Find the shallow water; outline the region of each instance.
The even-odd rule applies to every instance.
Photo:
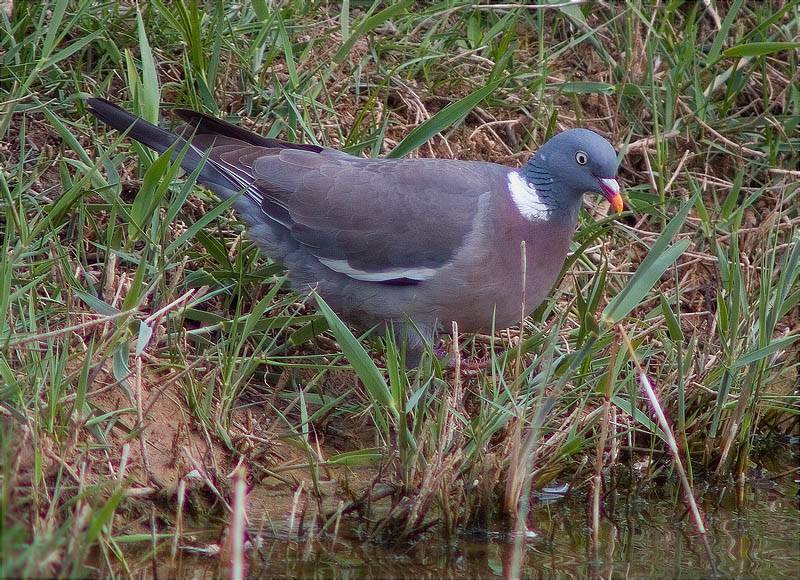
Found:
[[[692,523],[686,518],[683,504],[677,500],[676,488],[648,489],[648,499],[632,492],[607,494],[604,504],[605,509],[598,551],[592,552],[586,499],[579,494],[536,503],[531,519],[536,536],[525,541],[524,578],[575,577],[634,578],[696,578],[713,576],[712,566]],[[514,544],[498,533],[464,533],[449,543],[434,534],[414,544],[388,548],[355,539],[355,530],[341,529],[335,544],[329,535],[320,540],[306,537],[289,537],[287,523],[274,520],[260,532],[259,548],[247,551],[248,576],[276,578],[469,578],[501,576]],[[737,500],[735,488],[719,488],[705,492],[702,504],[707,524],[709,542],[719,578],[796,578],[800,569],[800,512],[797,499],[798,487],[791,482],[779,485],[767,480],[746,488]],[[211,578],[224,573],[224,558],[194,553],[188,549],[172,564],[157,564],[159,577]],[[210,546],[198,540],[197,547]]]

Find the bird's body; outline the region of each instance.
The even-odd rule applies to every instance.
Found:
[[[542,302],[550,290],[564,262],[575,229],[582,191],[597,189],[619,207],[615,153],[608,142],[588,130],[573,130],[571,139],[602,149],[602,175],[591,173],[593,181],[581,181],[580,173],[553,176],[550,165],[570,163],[549,141],[525,167],[517,170],[493,163],[428,159],[363,159],[332,149],[268,139],[194,111],[175,111],[188,124],[174,133],[160,129],[101,99],[90,99],[90,110],[102,120],[161,153],[174,144],[176,152],[189,140],[182,166],[192,171],[208,152],[199,180],[224,198],[236,195],[235,207],[249,226],[248,234],[267,255],[285,264],[292,284],[299,289],[314,288],[346,321],[366,329],[386,322],[405,330],[412,321],[415,332],[407,334],[413,359],[418,357],[423,340],[430,340],[437,328],[455,321],[465,332],[486,332],[511,326]],[[521,264],[524,241],[526,262]]]
[[[516,209],[507,191],[508,169],[499,165],[458,161],[432,164],[427,160],[392,160],[379,164],[366,160],[336,160],[334,166],[351,165],[367,184],[374,175],[405,175],[419,182],[430,176],[431,190],[408,188],[414,199],[405,199],[401,193],[393,200],[382,199],[373,209],[366,199],[333,218],[343,233],[365,228],[374,233],[364,248],[371,253],[361,261],[324,250],[332,246],[310,246],[298,241],[291,231],[268,223],[250,223],[249,235],[272,257],[284,263],[296,288],[313,287],[347,320],[367,328],[389,319],[398,322],[409,316],[417,325],[433,329],[437,322],[457,321],[465,332],[488,332],[494,327],[503,329],[520,321],[525,296],[527,313],[542,301],[558,275],[574,229],[576,216],[571,216],[570,225],[545,223],[534,229]],[[380,225],[368,223],[373,211],[390,211],[393,232],[379,232]],[[375,264],[369,259],[373,252],[385,257],[390,251],[391,245],[396,257],[392,264]],[[449,191],[435,190],[435,183],[445,171],[454,177],[448,181]],[[520,246],[524,240],[526,247],[526,280],[523,288]],[[448,212],[441,216],[435,205],[447,199]],[[432,208],[418,207],[420,193]],[[405,256],[398,246],[404,242],[410,245]],[[304,152],[302,160],[312,162]],[[364,214],[355,212],[361,204]],[[453,219],[459,211],[465,217]],[[417,245],[425,251],[413,252]],[[427,260],[423,252],[433,252]],[[422,224],[417,214],[427,219]],[[399,181],[400,191],[407,189]]]

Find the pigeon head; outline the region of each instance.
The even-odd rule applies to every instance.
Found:
[[[525,177],[540,195],[557,207],[578,207],[584,193],[596,193],[602,195],[608,200],[615,211],[619,212],[623,210],[623,203],[618,182],[616,178],[618,164],[616,152],[610,142],[593,131],[579,128],[565,131],[554,136],[543,145],[523,169]]]

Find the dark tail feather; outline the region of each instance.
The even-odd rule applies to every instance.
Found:
[[[118,131],[123,132],[130,129],[127,135],[161,154],[180,138],[175,134],[160,128],[104,99],[92,97],[88,99],[89,111],[99,119]]]
[[[173,158],[177,158],[187,141],[183,137],[152,124],[104,99],[92,97],[88,99],[89,111],[99,119],[120,132],[128,131],[128,136],[158,152],[162,153],[177,142],[174,149]],[[240,186],[230,180],[208,162],[203,167],[198,180],[212,186],[217,186],[225,190],[239,190]],[[180,165],[188,172],[192,172],[203,161],[203,154],[192,146],[186,152]]]
[[[259,147],[286,149],[296,149],[317,152],[321,152],[323,148],[315,145],[292,143],[282,140],[263,137],[255,133],[202,113],[186,109],[175,109],[173,112],[186,122],[190,127],[194,127],[198,135],[206,134],[229,137]]]
[[[195,130],[198,135],[209,135],[230,137],[243,142],[256,146],[269,147],[269,140],[255,133],[228,123],[205,114],[196,111],[185,109],[176,109],[172,112],[186,122],[189,127]]]

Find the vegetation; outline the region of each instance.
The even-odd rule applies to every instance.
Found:
[[[786,449],[779,436],[797,430],[800,317],[800,130],[800,3],[794,0],[765,2],[627,2],[518,7],[460,2],[245,2],[56,0],[18,3],[0,18],[0,575],[78,575],[131,570],[128,547],[179,546],[192,522],[231,521],[231,506],[243,504],[231,474],[246,469],[249,488],[282,485],[295,513],[315,514],[319,534],[337,534],[341,520],[363,521],[365,540],[404,541],[428,533],[452,534],[504,518],[524,533],[529,492],[558,480],[583,490],[645,459],[644,480],[673,475],[667,439],[639,388],[651,383],[672,422],[689,481],[744,481],[753,465],[775,468]],[[620,147],[628,212],[609,216],[601,201],[588,199],[563,277],[547,302],[516,328],[489,336],[454,335],[446,341],[455,369],[429,355],[416,371],[404,372],[400,349],[384,337],[354,337],[318,297],[289,292],[280,265],[259,254],[233,212],[170,162],[103,128],[86,112],[84,98],[107,95],[154,123],[174,106],[195,108],[283,138],[338,147],[355,154],[454,157],[520,164],[554,131],[574,126],[594,127]],[[465,368],[481,357],[489,361],[481,371]]]

